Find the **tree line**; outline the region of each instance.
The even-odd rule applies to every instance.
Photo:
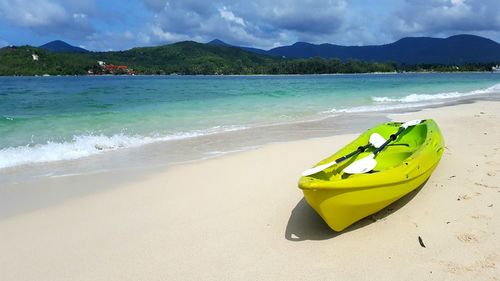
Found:
[[[103,61],[109,64],[124,65],[133,70],[134,74],[157,75],[179,74],[184,75],[228,75],[275,74],[308,74],[398,72],[412,71],[419,72],[433,71],[440,72],[481,71],[490,71],[494,63],[486,64],[439,65],[433,64],[403,65],[392,62],[371,62],[356,60],[323,59],[318,57],[306,59],[293,59],[265,56],[244,51],[238,48],[208,45],[194,42],[182,42],[174,44],[157,47],[134,48],[126,51],[108,52],[72,53],[52,53],[40,48],[30,46],[12,47],[5,47],[0,49],[0,75],[85,75],[89,73],[98,74],[106,74],[105,70],[97,61]],[[33,55],[38,56],[36,61]]]

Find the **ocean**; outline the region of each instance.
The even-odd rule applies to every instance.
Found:
[[[357,128],[368,128],[374,121],[373,117],[390,112],[444,105],[481,98],[497,99],[500,95],[500,75],[493,73],[433,73],[417,74],[396,74],[245,76],[89,76],[67,77],[0,77],[0,171],[22,175],[33,169],[38,171],[32,176],[51,175],[133,166],[139,167],[145,163],[162,164],[195,160],[246,149],[269,142],[291,139],[316,137],[338,132],[337,128],[352,128],[349,123],[356,123]],[[80,163],[77,159],[87,159],[84,165]]]

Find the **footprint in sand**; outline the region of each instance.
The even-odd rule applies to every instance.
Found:
[[[480,241],[476,238],[476,236],[472,234],[465,233],[463,234],[457,235],[457,239],[462,242],[467,243],[476,243]]]
[[[476,215],[472,215],[471,218],[475,219],[479,219],[489,220],[493,219],[489,216],[478,214]]]
[[[464,200],[469,200],[473,198],[474,197],[480,196],[482,194],[479,192],[475,192],[471,194],[465,194],[459,195],[457,199],[455,200],[459,201]],[[484,186],[485,185],[476,183],[476,185],[480,186]]]
[[[500,188],[500,187],[495,186],[491,186],[486,184],[475,182],[474,184],[478,186],[479,186],[487,188],[491,188],[495,189]]]
[[[494,166],[498,167],[500,164],[500,163],[499,163],[495,161],[486,161],[485,164],[490,166]]]
[[[467,194],[463,195],[459,195],[457,199],[457,201],[465,200],[469,200],[472,198],[468,195]]]
[[[442,261],[440,263],[446,266],[448,271],[448,272],[458,274],[458,273],[469,272],[480,272],[484,270],[487,270],[496,269],[495,256],[488,256],[484,258],[479,260],[478,260],[473,263],[469,264],[462,264],[454,262],[449,261],[447,262]],[[491,280],[500,280],[496,278],[495,278]]]

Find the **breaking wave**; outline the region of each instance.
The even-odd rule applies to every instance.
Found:
[[[379,103],[391,103],[395,102],[406,103],[414,103],[424,101],[434,101],[439,100],[454,99],[464,97],[487,94],[496,93],[500,93],[500,84],[496,84],[488,88],[484,89],[475,90],[467,92],[447,92],[435,94],[411,94],[401,98],[385,97],[372,97],[372,101]]]
[[[5,168],[28,164],[76,159],[119,149],[126,148],[136,147],[157,142],[191,138],[223,132],[241,130],[247,128],[242,126],[229,126],[227,127],[218,126],[205,130],[195,131],[164,136],[154,136],[150,137],[137,135],[131,136],[123,134],[116,134],[112,136],[98,135],[75,135],[71,141],[61,142],[49,142],[42,144],[32,144],[23,146],[0,148],[0,168]]]
[[[343,113],[352,113],[375,112],[406,109],[419,108],[444,104],[447,102],[473,96],[492,94],[500,93],[500,84],[494,84],[496,85],[483,89],[475,90],[467,92],[447,92],[435,94],[411,94],[400,98],[392,97],[372,97],[373,104],[338,109],[334,108],[330,110],[321,112],[322,114]]]

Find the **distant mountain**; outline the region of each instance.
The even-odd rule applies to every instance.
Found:
[[[148,74],[302,74],[392,72],[402,71],[491,71],[493,66],[500,63],[500,51],[499,44],[491,40],[475,36],[459,35],[445,39],[425,38],[405,38],[390,44],[378,46],[350,47],[327,44],[317,45],[299,42],[291,46],[276,48],[267,51],[259,49],[232,46],[219,40],[205,44],[189,41],[160,46],[135,48],[123,51],[107,52],[84,52],[79,48],[51,48],[66,45],[59,42],[52,42],[39,48],[30,46],[11,46],[0,48],[0,75],[41,75],[45,74],[56,75],[117,74],[102,65],[101,60],[108,66],[119,66],[127,71],[123,73]],[[322,59],[316,57],[339,58],[343,61]],[[394,64],[390,62],[402,62],[407,64]],[[308,57],[310,59],[293,59]],[[353,57],[358,60],[348,60]]]
[[[55,40],[40,46],[39,47],[51,52],[58,53],[88,53],[89,51],[85,49],[79,47],[73,46],[63,41],[59,40]]]
[[[226,43],[221,40],[217,39],[215,39],[211,41],[206,43],[206,44],[211,45],[220,46],[233,47],[235,46]]]
[[[232,48],[238,48],[244,51],[262,55],[291,58],[307,58],[318,57],[330,59],[335,58],[343,60],[354,59],[366,61],[387,62],[393,62],[407,64],[455,64],[500,62],[500,44],[492,40],[478,36],[470,35],[456,35],[444,39],[427,37],[408,37],[389,44],[365,46],[346,46],[331,44],[313,44],[305,42],[298,42],[292,45],[279,47],[267,50],[242,46],[235,46],[216,39],[209,42],[204,45]],[[89,53],[85,49],[73,46],[57,39],[39,47],[55,53]]]
[[[239,48],[246,51],[258,54],[265,55],[270,55],[267,50],[260,49],[256,48],[239,46],[231,45],[222,41],[223,40],[215,39],[211,41],[206,43],[206,44],[211,45],[228,47],[232,47]]]
[[[450,64],[481,63],[500,62],[500,44],[492,40],[478,36],[470,35],[457,35],[443,39],[439,38],[421,37],[408,37],[386,45],[360,46],[345,46],[330,44],[321,44],[317,45],[303,42],[298,42],[290,46],[285,46],[274,48],[265,53],[276,56],[284,56],[290,58],[309,58],[314,57],[346,59],[355,59],[367,61],[391,61],[399,63],[412,64]]]

